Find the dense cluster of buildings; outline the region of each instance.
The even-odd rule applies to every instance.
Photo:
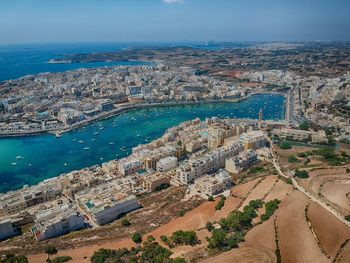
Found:
[[[240,170],[246,169],[257,161],[249,156],[257,156],[255,150],[266,146],[266,139],[263,133],[259,130],[257,121],[249,120],[212,118],[205,121],[196,119],[182,123],[167,130],[162,137],[147,144],[134,147],[130,156],[119,160],[112,160],[108,162],[68,173],[44,181],[36,185],[0,195],[0,218],[8,219],[0,221],[0,228],[7,229],[7,234],[2,239],[16,234],[16,229],[11,220],[31,222],[33,235],[39,241],[55,237],[84,228],[88,225],[95,227],[113,222],[122,215],[141,207],[138,201],[138,195],[150,193],[170,184],[177,185],[189,185],[194,183],[196,188],[206,195],[216,195],[232,186],[230,168],[227,164],[231,159],[246,156],[247,162],[236,163]]]
[[[195,71],[188,67],[174,67],[159,65],[146,66],[82,69],[58,73],[43,73],[36,75],[23,77],[19,79],[6,81],[0,84],[0,134],[20,134],[62,130],[123,110],[127,105],[174,102],[179,101],[195,101],[219,99],[231,99],[240,97],[245,94],[233,85],[209,76],[197,75]]]

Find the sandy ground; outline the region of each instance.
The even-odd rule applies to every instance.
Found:
[[[350,202],[346,195],[350,192],[350,180],[349,183],[343,183],[345,184],[333,182],[327,182],[323,185],[322,190],[321,192],[323,196],[331,202],[339,206],[346,211],[350,213]]]
[[[331,214],[315,202],[311,202],[308,210],[308,214],[309,220],[319,241],[326,254],[333,258],[336,254],[339,249],[340,249],[341,245],[345,240],[350,238],[350,229]]]
[[[232,263],[236,262],[243,263],[275,263],[276,261],[275,255],[269,250],[264,248],[256,247],[242,246],[242,247],[220,254],[217,256],[207,259],[203,261],[199,261],[202,263]]]
[[[241,206],[240,209],[241,210],[252,200],[259,199],[263,199],[268,192],[272,189],[278,177],[276,176],[269,176],[267,177],[255,187],[245,200]]]
[[[243,198],[245,198],[249,192],[261,179],[262,178],[257,178],[241,185],[236,186],[232,188],[231,193],[236,196]]]
[[[293,191],[281,204],[279,209],[277,211],[277,216],[278,236],[280,243],[282,262],[301,263],[327,262],[329,261],[326,256],[322,253],[311,232],[305,217],[304,209],[309,202],[309,199],[303,194],[297,191]]]

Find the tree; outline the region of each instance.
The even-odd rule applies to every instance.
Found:
[[[125,227],[127,227],[131,225],[130,221],[126,218],[123,218],[121,222],[121,225]]]
[[[0,257],[0,263],[28,263],[28,259],[25,256],[21,255],[8,254],[4,257]]]
[[[221,210],[225,203],[226,197],[222,196],[221,197],[218,203],[216,204],[215,209],[216,210]]]
[[[206,223],[206,227],[209,232],[211,232],[214,228],[213,224],[209,221]]]
[[[213,196],[209,196],[208,199],[208,201],[214,201],[214,200]]]
[[[293,148],[292,147],[291,143],[287,142],[283,141],[285,142],[283,142],[280,144],[280,148],[285,150],[289,149]]]
[[[305,122],[304,122],[299,125],[299,129],[304,130],[309,130],[310,126],[309,123]]]
[[[134,233],[132,236],[132,240],[137,244],[141,243],[142,241],[142,237],[140,233]]]
[[[348,215],[347,216],[346,214],[345,219],[350,222],[350,214]]]
[[[350,168],[346,168],[346,173],[350,173]]]
[[[303,170],[297,170],[299,169],[295,170],[295,177],[296,175],[299,179],[300,178],[304,179],[309,177],[309,175],[307,171]]]
[[[56,247],[52,245],[48,245],[47,247],[46,245],[45,252],[48,256],[47,261],[51,258],[49,257],[55,254],[57,254],[58,251]]]
[[[291,163],[296,163],[298,160],[295,155],[290,155],[288,158],[288,162]]]

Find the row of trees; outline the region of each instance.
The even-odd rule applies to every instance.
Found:
[[[171,248],[178,246],[186,245],[190,245],[193,246],[199,243],[199,240],[195,231],[186,231],[180,230],[175,232],[169,237],[168,237],[164,235],[161,236],[161,240]]]
[[[141,246],[134,248],[129,249],[125,248],[115,250],[107,249],[100,249],[94,252],[93,256],[91,258],[91,263],[103,263],[107,262],[126,263],[150,262],[155,263],[186,263],[185,259],[179,257],[174,259],[170,258],[172,252],[158,244],[155,240],[153,236],[148,236]]]
[[[208,222],[206,227],[212,234],[211,238],[207,238],[208,242],[208,248],[214,251],[226,251],[239,246],[237,245],[243,241],[246,234],[253,226],[252,220],[258,216],[257,211],[258,209],[263,207],[264,203],[262,200],[258,199],[250,201],[248,205],[243,208],[243,211],[235,210],[231,212],[227,217],[220,220],[219,223],[220,227],[219,229],[215,229],[212,223]],[[279,200],[275,199],[275,200],[265,203],[265,213],[261,219],[264,221],[268,219],[274,212],[278,208]]]

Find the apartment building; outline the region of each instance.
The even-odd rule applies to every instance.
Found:
[[[225,166],[225,168],[228,172],[237,174],[238,173],[245,169],[246,169],[256,163],[257,163],[258,159],[257,160],[258,155],[256,151],[254,150],[247,150],[234,157],[226,159]]]
[[[208,196],[213,196],[218,194],[232,187],[232,180],[228,172],[224,170],[222,170],[212,176],[208,175],[206,175],[200,178],[195,181],[195,188],[200,192]]]
[[[76,211],[76,209],[68,204],[63,204],[63,205],[45,210],[36,214],[35,224],[31,230],[36,240],[40,241],[56,237],[67,234],[73,231],[79,230],[85,228],[85,224],[83,216]]]
[[[89,189],[85,190],[76,194],[75,197],[81,209],[86,212],[86,215],[98,225],[103,225],[111,222],[117,219],[122,214],[124,214],[134,210],[140,207],[137,201],[136,196],[132,194],[130,189],[126,187],[120,185],[115,182],[111,182]]]
[[[178,164],[178,159],[176,157],[170,156],[168,157],[166,157],[159,160],[156,165],[157,167],[157,171],[161,172],[165,172],[170,170],[176,168]]]
[[[227,146],[221,147],[211,151],[203,156],[195,159],[190,159],[188,163],[181,166],[177,169],[177,178],[180,183],[187,184],[191,184],[197,179],[205,174],[209,174],[216,171],[225,166],[225,160],[236,155],[243,150],[243,145],[240,143],[234,143]]]

